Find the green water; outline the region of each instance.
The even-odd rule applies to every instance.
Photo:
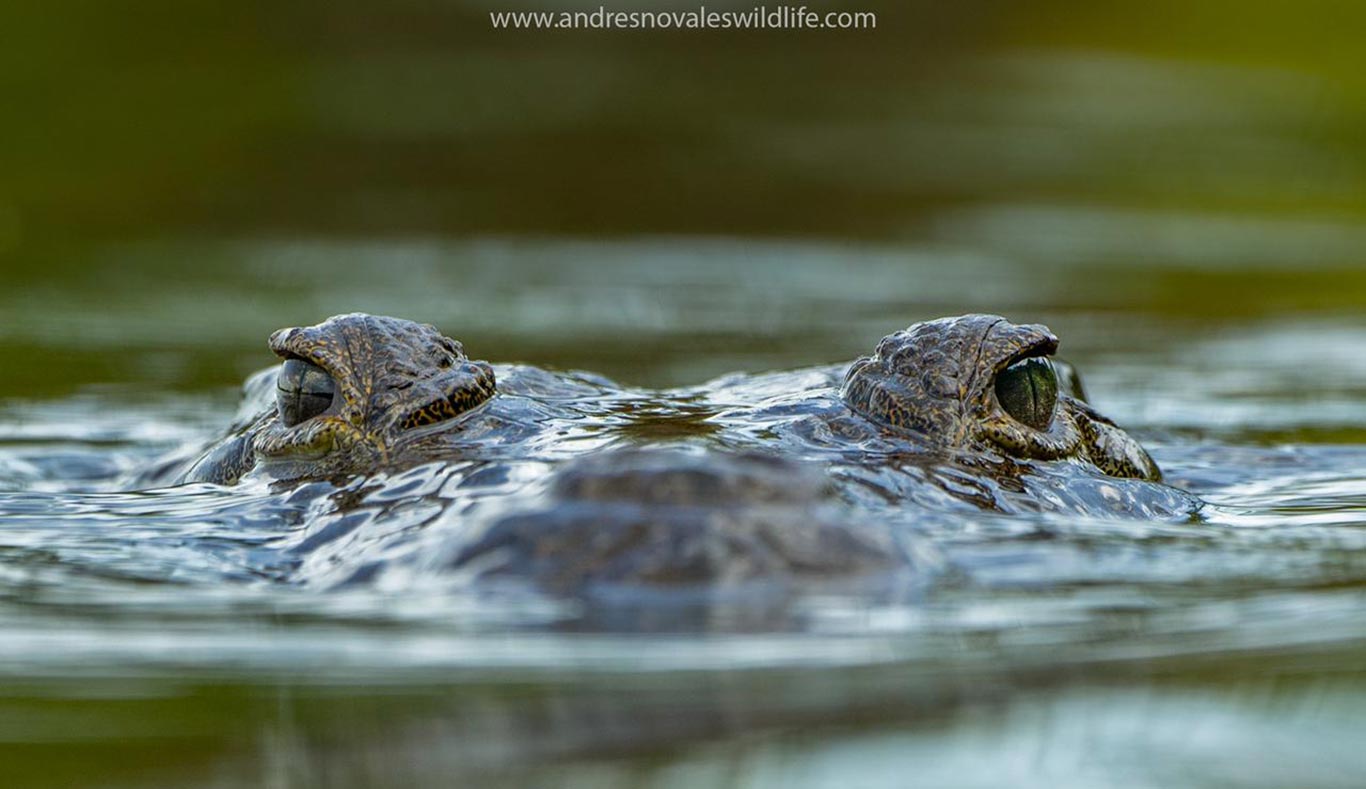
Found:
[[[19,4],[0,10],[0,89],[8,97],[0,141],[0,784],[19,787],[546,785],[551,786],[1361,786],[1366,544],[1366,87],[1358,39],[1366,9],[1339,3],[863,3],[880,14],[877,31],[684,33],[492,32],[485,5],[410,1],[384,4]],[[635,636],[556,631],[553,611],[489,612],[413,589],[318,591],[241,578],[234,551],[270,545],[279,522],[243,514],[282,504],[257,492],[118,493],[107,483],[161,453],[208,439],[230,419],[241,379],[269,363],[268,333],[355,309],[434,322],[480,359],[600,372],[632,386],[692,386],[728,372],[781,370],[849,360],[912,320],[983,310],[1052,327],[1099,408],[1139,434],[1174,481],[1211,501],[1203,525],[971,521],[945,552],[970,558],[979,585],[947,590],[922,605],[873,610],[819,607],[806,632]]]

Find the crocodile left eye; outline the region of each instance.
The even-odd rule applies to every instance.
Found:
[[[1040,430],[1046,430],[1051,423],[1058,393],[1058,380],[1051,363],[1046,358],[1027,358],[1008,367],[997,375],[995,382],[996,397],[1001,406],[1011,417],[1028,426]]]
[[[286,359],[278,375],[276,390],[278,410],[282,424],[291,427],[325,412],[331,407],[335,393],[335,381],[326,371],[319,367],[299,359]]]

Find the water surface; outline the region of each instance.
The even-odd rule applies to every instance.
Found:
[[[293,11],[249,3],[224,18],[165,7],[157,30],[91,5],[64,26],[12,11],[22,36],[6,78],[31,104],[0,133],[9,180],[0,197],[0,741],[0,775],[12,786],[852,786],[1000,786],[1361,786],[1366,652],[1366,318],[1365,88],[1354,58],[1334,50],[1361,20],[1318,30],[1322,7],[1287,18],[1256,3],[1111,10],[880,5],[889,32],[868,37],[491,36],[472,5]],[[433,322],[490,362],[608,375],[649,408],[620,424],[642,436],[701,436],[729,401],[812,385],[911,321],[981,310],[1052,327],[1098,408],[1143,439],[1173,483],[1205,501],[1197,516],[1130,519],[959,512],[904,525],[926,549],[926,581],[895,600],[807,596],[780,625],[730,615],[683,632],[585,626],[581,607],[529,595],[490,601],[410,562],[422,540],[459,520],[423,498],[360,502],[366,516],[335,540],[315,537],[336,520],[334,488],[203,485],[137,490],[128,481],[159,458],[201,446],[232,420],[242,378],[272,361],[263,343],[271,331],[354,309]],[[472,470],[454,465],[436,483],[493,497],[534,483],[547,467],[528,461],[521,474],[460,488]],[[407,568],[347,586],[357,556]]]

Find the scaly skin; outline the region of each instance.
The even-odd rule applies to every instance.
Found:
[[[993,451],[1023,459],[1055,460],[1069,458],[1088,462],[1110,476],[1159,481],[1162,475],[1154,461],[1137,441],[1081,400],[1060,391],[1049,424],[1040,430],[1011,417],[998,400],[994,386],[998,374],[1021,359],[1052,355],[1059,341],[1045,326],[1013,324],[996,315],[969,315],[915,324],[881,339],[873,355],[856,360],[847,373],[840,396],[853,411],[890,429],[948,448],[972,451]]]
[[[320,477],[367,472],[393,463],[412,442],[488,401],[495,393],[494,373],[486,362],[469,360],[459,342],[442,335],[431,326],[394,318],[357,314],[339,315],[313,327],[283,329],[270,336],[269,347],[283,359],[300,359],[323,369],[335,380],[337,391],[329,410],[293,426],[286,425],[276,410],[264,412],[237,436],[208,454],[189,471],[185,480],[230,484],[257,464],[267,465],[278,477]]]
[[[269,347],[287,364],[251,381],[252,402],[260,403],[267,387],[278,390],[278,407],[242,419],[236,432],[192,466],[187,480],[230,483],[257,465],[279,480],[365,474],[431,461],[464,460],[492,485],[505,484],[529,463],[536,476],[484,519],[477,507],[461,511],[455,551],[441,562],[445,568],[483,580],[526,582],[559,595],[622,587],[751,589],[755,583],[804,584],[834,580],[871,582],[917,568],[884,511],[872,517],[847,496],[851,483],[907,503],[925,492],[983,508],[1002,508],[1000,497],[1030,500],[1032,485],[1049,492],[1048,503],[1102,512],[1164,512],[1173,499],[1162,486],[1120,485],[1104,475],[1156,481],[1159,469],[1135,440],[1086,405],[1072,376],[1035,359],[1054,352],[1058,340],[1043,326],[1017,326],[997,316],[972,315],[920,323],[882,339],[874,355],[852,363],[837,402],[821,387],[787,410],[786,425],[843,425],[823,433],[836,451],[829,466],[785,456],[780,430],[724,453],[697,446],[600,450],[632,437],[629,405],[609,406],[630,396],[610,386],[568,388],[547,399],[569,410],[548,409],[537,397],[570,377],[540,371],[523,385],[510,370],[497,397],[490,366],[467,358],[460,344],[424,324],[357,314],[272,334]],[[905,458],[865,449],[868,435],[931,465],[896,476]],[[1030,470],[1031,463],[999,463],[1003,456],[1028,461],[1066,459],[1074,463]],[[878,485],[884,470],[910,490]],[[549,461],[536,447],[566,451]]]
[[[487,363],[467,359],[460,344],[427,326],[400,319],[353,314],[334,317],[316,326],[280,330],[270,337],[270,348],[283,359],[297,359],[322,369],[336,384],[330,407],[290,426],[276,409],[264,411],[194,465],[184,480],[230,483],[259,464],[277,478],[324,477],[358,473],[444,457],[442,439],[463,424],[461,418],[495,396],[494,374]],[[848,408],[886,431],[922,444],[972,452],[992,452],[1026,460],[1070,459],[1085,462],[1112,476],[1158,481],[1161,472],[1138,442],[1082,401],[1065,372],[1058,374],[1056,402],[1029,415],[1034,427],[1008,414],[997,398],[995,385],[1002,371],[1023,359],[1047,356],[1057,350],[1057,338],[1041,325],[1015,325],[996,315],[970,315],[920,323],[883,338],[872,356],[859,359],[848,370],[840,395]]]

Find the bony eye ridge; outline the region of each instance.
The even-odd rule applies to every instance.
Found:
[[[281,421],[285,426],[292,427],[327,411],[332,405],[336,388],[334,379],[322,368],[300,359],[286,359],[278,375],[276,390],[278,409]]]
[[[1045,357],[1031,357],[1012,364],[997,375],[995,382],[996,397],[1003,410],[1013,418],[1023,424],[1038,430],[1047,430],[1052,421],[1058,393],[1057,377],[1052,365]]]

